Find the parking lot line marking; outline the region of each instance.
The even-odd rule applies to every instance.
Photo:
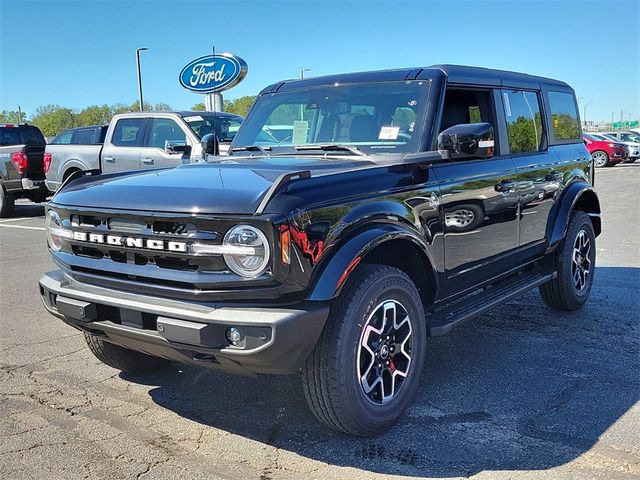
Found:
[[[14,218],[10,219],[0,220],[0,224],[11,222],[13,222],[23,220],[28,220],[32,218],[38,218],[36,217],[24,217],[20,218]]]
[[[45,227],[32,227],[28,226],[12,225],[0,224],[0,227],[10,228],[23,229],[34,230],[45,231]]]

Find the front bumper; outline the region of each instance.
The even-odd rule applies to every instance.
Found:
[[[43,274],[40,280],[40,293],[45,308],[52,314],[78,329],[101,337],[106,341],[137,351],[181,362],[222,369],[228,372],[240,374],[271,373],[283,374],[294,373],[299,369],[318,339],[329,314],[329,305],[325,303],[303,302],[290,306],[249,306],[192,302],[146,296],[77,282],[59,270]],[[228,327],[236,327],[242,332],[242,339],[236,347],[227,342],[225,333]]]

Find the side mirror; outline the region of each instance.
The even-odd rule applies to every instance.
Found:
[[[165,153],[170,154],[175,154],[190,155],[191,151],[191,146],[186,143],[187,142],[181,141],[175,141],[167,140],[165,143]]]
[[[219,155],[219,143],[217,137],[214,133],[210,133],[203,136],[201,140],[203,155]]]
[[[492,125],[488,123],[472,123],[470,124],[461,124],[455,125],[445,130],[438,135],[438,150],[443,150],[448,151],[451,159],[491,158],[494,153],[494,133]]]

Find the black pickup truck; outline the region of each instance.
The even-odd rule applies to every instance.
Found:
[[[348,74],[280,82],[263,89],[233,141],[228,157],[209,157],[206,163],[161,170],[80,176],[62,186],[49,205],[46,219],[49,248],[59,270],[44,274],[39,283],[42,299],[47,311],[84,332],[89,348],[104,363],[125,371],[149,371],[175,360],[241,374],[300,373],[305,394],[313,414],[332,428],[355,435],[374,435],[389,427],[413,401],[423,370],[428,337],[445,334],[456,326],[537,287],[547,305],[558,310],[577,310],[588,298],[594,277],[596,236],[601,232],[599,201],[593,187],[594,168],[582,140],[574,91],[562,81],[477,67],[443,66]],[[215,141],[203,138],[203,150],[209,153]],[[271,130],[287,134],[264,135]]]
[[[45,177],[43,160],[46,141],[40,130],[35,126],[24,124],[11,124],[1,123],[0,128],[0,219],[9,216],[13,211],[15,199],[22,198],[28,198],[35,202],[44,202],[49,194],[45,184]]]

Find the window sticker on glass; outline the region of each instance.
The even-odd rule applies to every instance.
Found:
[[[293,128],[292,145],[299,145],[307,143],[307,135],[309,127],[309,121],[301,121],[297,120],[293,122]]]
[[[513,116],[512,115],[511,110],[508,93],[507,92],[503,92],[503,98],[504,102],[505,114],[509,117]]]
[[[395,140],[398,138],[400,127],[396,126],[382,126],[379,133],[378,138],[380,140]]]
[[[193,115],[195,116],[191,116],[183,117],[186,122],[193,122],[200,121],[204,121],[203,117],[199,115]]]

